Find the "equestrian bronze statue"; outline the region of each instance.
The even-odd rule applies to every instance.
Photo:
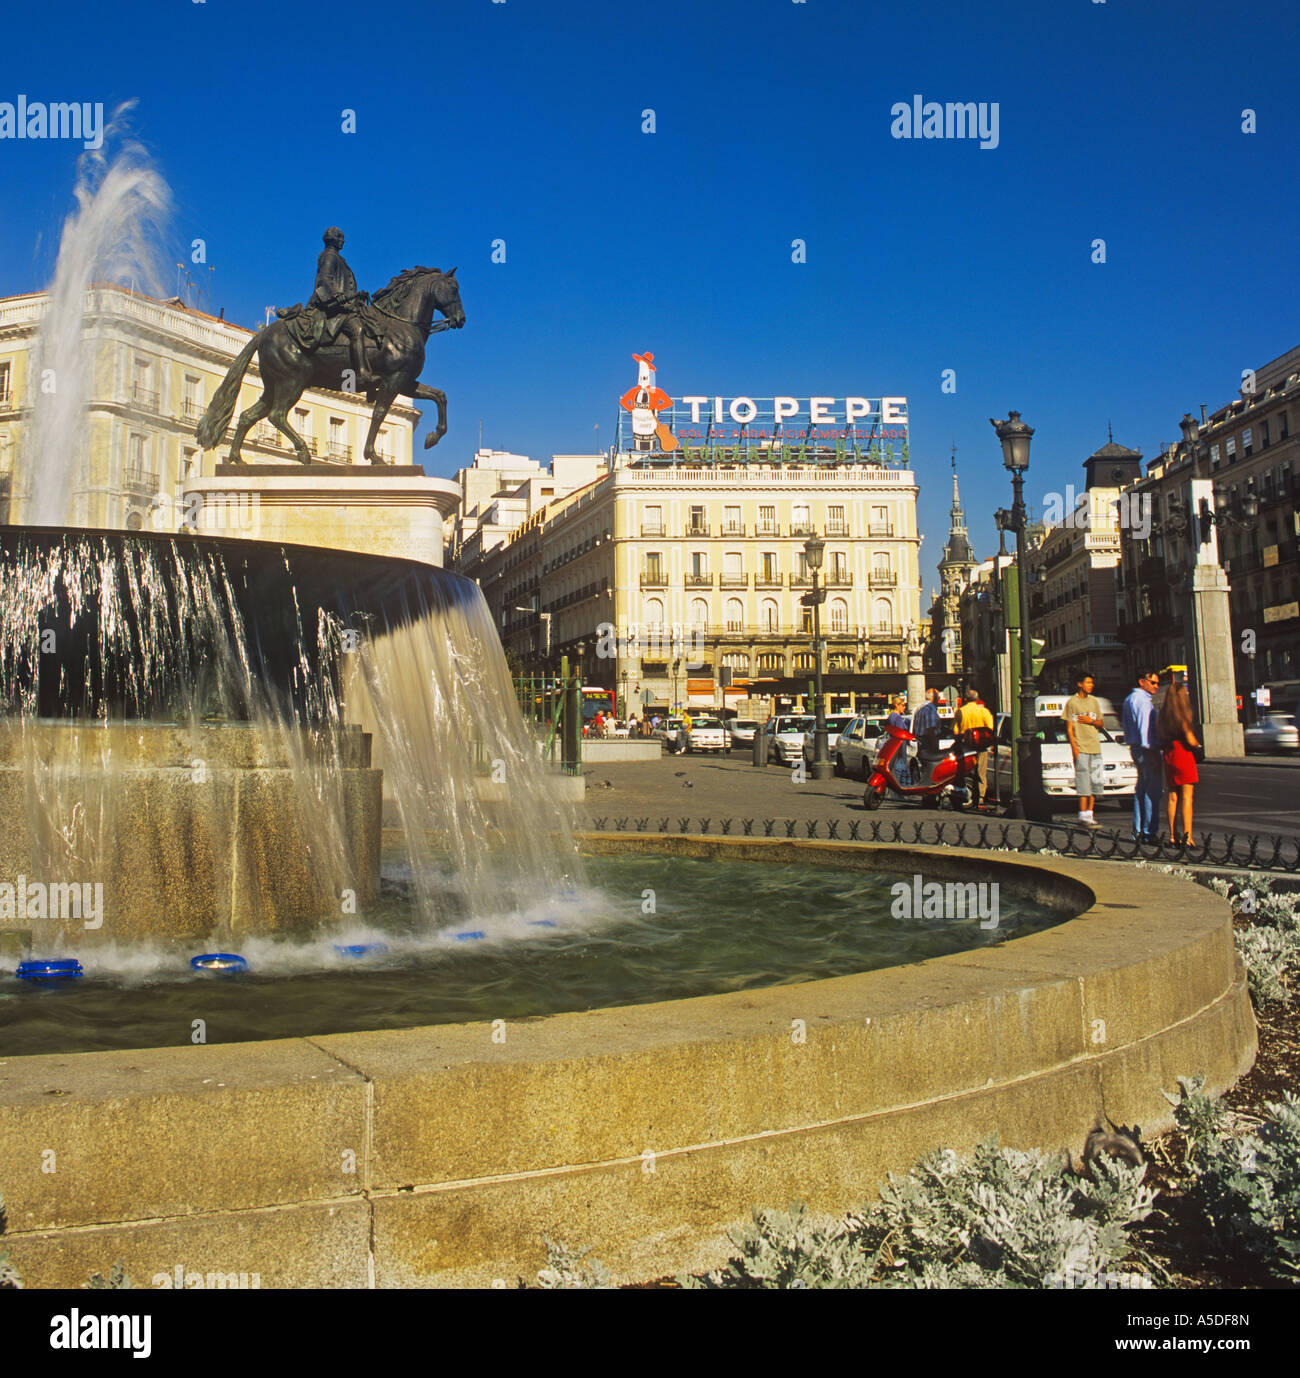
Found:
[[[453,269],[447,272],[420,266],[402,271],[372,298],[357,289],[355,279],[341,253],[345,237],[333,227],[325,232],[325,249],[318,259],[315,289],[306,305],[288,308],[255,335],[236,358],[195,430],[204,449],[217,447],[231,422],[243,377],[256,352],[264,388],[258,399],[240,415],[231,440],[229,462],[242,464],[241,445],[251,427],[266,418],[291,441],[297,459],[305,464],[313,460],[307,444],[289,425],[288,415],[307,387],[364,394],[374,405],[363,456],[373,465],[387,462],[374,449],[377,434],[398,394],[437,403],[438,426],[425,437],[425,448],[431,448],[447,431],[446,393],[418,382],[430,333],[464,326],[466,319]],[[434,323],[435,311],[445,318]]]

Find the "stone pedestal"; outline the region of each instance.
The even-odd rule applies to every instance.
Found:
[[[456,510],[460,491],[452,480],[426,476],[420,465],[398,467],[323,463],[259,465],[218,463],[213,477],[187,479],[180,502],[156,509],[169,530],[186,521],[202,534],[233,536],[412,559],[440,567],[443,563],[443,521]]]

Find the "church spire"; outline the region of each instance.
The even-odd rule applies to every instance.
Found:
[[[950,529],[940,565],[941,571],[950,566],[959,571],[969,572],[976,562],[971,548],[960,497],[956,461],[956,446],[954,442],[951,451],[953,500],[950,515]]]

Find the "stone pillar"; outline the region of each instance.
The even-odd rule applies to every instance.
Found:
[[[919,706],[925,699],[925,680],[923,668],[923,656],[920,647],[913,644],[908,647],[906,654],[907,664],[906,697],[909,710]]]
[[[1193,664],[1190,668],[1206,757],[1244,757],[1243,729],[1237,717],[1234,658],[1229,598],[1230,588],[1226,573],[1218,562],[1217,531],[1212,528],[1209,541],[1199,545],[1192,580]],[[1213,502],[1212,483],[1208,480],[1192,480],[1190,511],[1194,522],[1202,500]]]

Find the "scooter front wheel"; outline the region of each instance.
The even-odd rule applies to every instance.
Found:
[[[865,809],[872,811],[879,807],[883,799],[885,791],[883,787],[875,786],[869,786],[865,792],[863,801]]]

